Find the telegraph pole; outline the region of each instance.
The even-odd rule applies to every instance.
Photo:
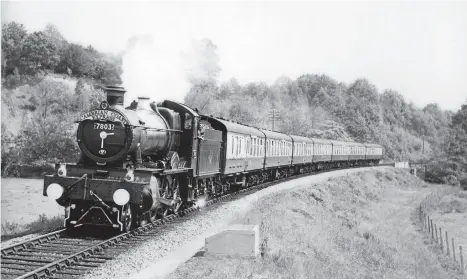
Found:
[[[269,118],[272,119],[272,129],[274,132],[275,126],[275,119],[278,118],[279,118],[279,113],[275,108],[271,108],[273,109],[270,109],[269,114]]]
[[[423,135],[422,138],[422,160],[424,171],[424,179],[426,179],[426,167],[424,157],[424,141],[425,135]]]

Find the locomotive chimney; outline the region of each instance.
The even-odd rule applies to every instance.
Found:
[[[104,89],[107,97],[107,101],[111,107],[112,106],[118,105],[123,106],[124,104],[124,96],[126,91],[123,87],[115,86],[108,86]]]

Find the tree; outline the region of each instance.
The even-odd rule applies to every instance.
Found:
[[[463,104],[461,108],[452,118],[452,122],[450,126],[450,132],[447,141],[447,150],[446,152],[449,160],[453,162],[455,166],[454,169],[461,173],[467,173],[467,108],[467,104]]]
[[[21,53],[21,59],[20,64],[23,72],[31,75],[35,75],[37,73],[42,70],[54,70],[58,64],[59,60],[59,53],[56,45],[52,42],[51,38],[47,36],[44,32],[39,31],[31,34],[27,35],[23,42],[23,45]]]
[[[71,75],[78,77],[81,77],[90,73],[93,65],[92,57],[88,54],[82,46],[75,44],[70,44],[65,48],[64,48],[57,68],[57,72],[62,73],[69,73],[71,70]]]
[[[11,22],[7,24],[2,24],[2,74],[5,78],[6,75],[13,74],[15,68],[19,66],[21,57],[23,40],[27,36],[27,32],[24,26],[15,22]]]
[[[56,48],[59,52],[63,50],[68,44],[68,43],[55,25],[51,24],[47,24],[45,28],[44,33],[50,40],[52,44],[54,44]]]

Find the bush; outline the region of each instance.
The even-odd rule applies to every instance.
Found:
[[[463,190],[467,190],[467,175],[464,176],[460,178],[462,179],[459,180],[460,186]]]
[[[439,160],[428,164],[426,169],[425,180],[428,182],[442,184],[457,184],[457,179],[460,175],[452,168],[454,163],[450,161],[446,160]]]

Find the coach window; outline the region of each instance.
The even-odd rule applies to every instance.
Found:
[[[264,147],[262,147],[263,141],[263,139],[260,139],[259,142],[259,154],[261,157],[262,153],[264,153]]]
[[[267,144],[266,151],[267,156],[270,156],[271,154],[271,140],[267,140]]]
[[[260,156],[259,155],[261,151],[261,145],[260,147],[259,142],[262,140],[260,139],[256,139],[256,156]]]
[[[237,136],[238,140],[237,138],[237,157],[241,157],[242,147],[242,138],[241,136]]]
[[[234,159],[237,155],[237,149],[238,141],[237,136],[234,136],[234,143],[233,141],[234,145],[234,149],[233,153]]]
[[[274,142],[275,141],[271,140],[269,142],[270,145],[268,146],[270,146],[269,151],[269,156],[273,156],[274,155],[273,152],[273,146]]]
[[[231,137],[232,142],[231,140],[232,145],[230,146],[232,147],[231,152],[231,156],[233,157],[235,156],[234,151],[235,147],[234,149],[235,145],[235,138],[232,134]]]
[[[255,138],[252,139],[253,143],[253,156],[256,157],[257,149],[256,143],[257,139]]]
[[[234,143],[233,148],[233,157],[235,158],[237,154],[237,136],[233,136],[233,145]]]
[[[259,157],[261,154],[261,144],[260,144],[262,140],[263,139],[258,139],[257,143],[258,145],[258,152],[257,153]]]
[[[261,148],[260,143],[261,139],[257,139],[257,156],[259,156],[261,152]]]

